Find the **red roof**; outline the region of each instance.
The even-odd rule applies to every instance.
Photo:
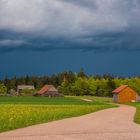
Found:
[[[44,87],[40,89],[37,93],[42,94],[45,92],[49,90],[50,86],[49,85],[45,85]]]
[[[114,90],[112,93],[119,93],[124,89],[129,86],[127,85],[121,85],[121,86]]]
[[[53,92],[51,91],[56,92],[57,92],[57,89],[52,85],[46,85],[42,87],[37,93],[39,94],[43,94],[48,91]]]

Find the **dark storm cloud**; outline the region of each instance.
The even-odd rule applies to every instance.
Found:
[[[24,51],[28,50],[35,51],[47,51],[59,49],[68,50],[72,49],[75,50],[90,51],[90,50],[98,52],[107,51],[140,51],[140,43],[139,39],[140,31],[140,4],[139,0],[86,0],[66,0],[68,1],[60,0],[17,0],[1,0],[0,3],[0,53],[15,51]]]
[[[86,8],[91,9],[93,10],[98,8],[98,6],[96,0],[86,0],[88,1],[82,0],[61,0],[64,2],[70,3],[76,6],[80,6],[79,7],[81,6]]]

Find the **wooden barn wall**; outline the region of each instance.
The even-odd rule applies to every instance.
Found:
[[[137,98],[137,93],[132,89],[128,87],[126,88],[119,93],[118,97],[118,101],[121,102],[129,102],[133,100],[136,100]]]
[[[118,94],[113,94],[113,100],[114,102],[118,102]]]

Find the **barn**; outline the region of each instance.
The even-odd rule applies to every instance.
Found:
[[[37,95],[47,96],[50,97],[56,97],[63,96],[63,95],[59,93],[57,89],[52,85],[46,85],[42,87],[37,93]]]
[[[28,89],[29,90],[34,90],[35,89],[34,85],[18,85],[17,88],[17,93],[19,94],[24,90]]]
[[[137,96],[138,96],[136,91],[131,88],[127,85],[122,85],[116,89],[112,92],[113,94],[113,98],[114,102],[118,102],[122,103],[125,102],[129,102],[136,101],[137,100]]]

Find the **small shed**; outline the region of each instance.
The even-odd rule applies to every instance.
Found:
[[[122,103],[125,102],[129,102],[136,101],[138,96],[137,92],[133,89],[127,85],[122,85],[116,89],[112,92],[113,94],[113,98],[114,102],[118,102]]]
[[[63,95],[59,93],[57,89],[52,85],[46,85],[42,87],[37,93],[37,95],[47,96],[50,97],[56,97],[63,96]]]

